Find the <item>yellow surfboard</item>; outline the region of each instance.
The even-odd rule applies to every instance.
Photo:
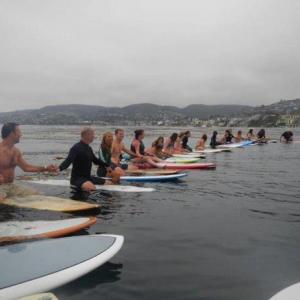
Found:
[[[43,210],[47,210],[65,212],[72,212],[88,210],[98,208],[101,206],[98,204],[93,204],[85,202],[62,198],[50,196],[40,195],[28,195],[20,198],[20,196],[9,198],[5,198],[0,200],[0,204],[2,204],[19,207]]]

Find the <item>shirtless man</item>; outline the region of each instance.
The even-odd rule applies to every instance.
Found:
[[[122,152],[124,152],[134,157],[139,157],[139,156],[125,146],[123,141],[124,137],[124,130],[122,129],[116,129],[115,132],[115,137],[112,144],[111,155],[111,160],[115,165],[120,166],[120,163]]]
[[[3,125],[1,131],[2,141],[0,144],[0,184],[13,183],[15,175],[15,170],[16,166],[20,167],[24,172],[57,172],[57,167],[53,165],[45,166],[35,166],[30,164],[24,159],[22,154],[20,150],[14,146],[19,142],[22,134],[18,124],[14,123],[7,123]]]

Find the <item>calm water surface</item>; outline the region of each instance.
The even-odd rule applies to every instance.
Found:
[[[261,146],[253,146],[243,149],[237,149],[231,153],[207,155],[206,162],[217,162],[217,169],[212,171],[191,171],[184,180],[173,183],[146,183],[146,187],[154,187],[158,190],[152,193],[136,194],[99,193],[90,197],[90,201],[96,201],[102,205],[102,209],[97,216],[98,223],[82,234],[108,233],[125,235],[125,242],[123,248],[112,260],[95,271],[71,283],[53,291],[61,300],[70,299],[126,299],[152,299],[259,300],[267,299],[276,292],[286,286],[300,281],[300,162],[300,144],[287,145],[278,143]],[[23,126],[24,135],[20,147],[30,162],[42,165],[55,162],[55,156],[65,154],[71,145],[78,140],[79,127],[49,127]],[[11,220],[62,219],[72,216],[67,214],[12,208],[1,206],[0,220]],[[145,141],[147,145],[156,137],[160,135],[168,136],[179,128],[155,128],[147,127]],[[38,186],[37,188],[48,195],[68,198],[71,194],[69,188]],[[268,129],[268,135],[278,139],[283,129]],[[203,133],[203,129],[193,129],[191,144]],[[99,135],[113,129],[100,127],[96,129]],[[126,128],[127,136],[133,132],[134,128]],[[300,141],[300,129],[293,130]],[[95,151],[99,144],[97,139],[93,145]],[[212,130],[205,130],[210,134]]]

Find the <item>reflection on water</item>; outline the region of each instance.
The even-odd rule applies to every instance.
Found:
[[[91,291],[93,291],[99,287],[101,288],[101,285],[107,283],[113,283],[120,280],[122,272],[123,264],[121,263],[114,263],[108,262],[99,268],[98,268],[92,272],[87,276],[78,279],[72,282],[66,286],[55,290],[53,292],[58,295],[62,295],[67,299],[88,299],[86,295]],[[101,298],[105,299],[104,295],[97,295]]]
[[[101,205],[101,210],[83,213],[83,215],[97,214],[98,223],[87,230],[88,234],[101,233],[121,234],[125,236],[125,242],[121,251],[107,264],[82,278],[54,291],[60,300],[73,299],[147,299],[242,300],[264,300],[285,286],[300,281],[300,259],[299,255],[300,239],[300,170],[299,166],[300,144],[289,145],[277,143],[234,150],[230,153],[207,154],[206,161],[217,163],[217,169],[212,171],[188,171],[188,177],[174,183],[145,183],[144,187],[155,187],[157,192],[136,194],[130,193],[96,192],[89,195],[84,193],[75,194],[70,188],[50,186],[38,186],[39,191],[46,195],[90,201]],[[28,160],[34,164],[60,163],[54,157],[66,155],[70,146],[79,139],[79,127],[39,127],[29,126],[23,128],[24,138],[20,145]],[[63,213],[42,211],[1,206],[0,220],[46,220],[63,219],[73,215]],[[146,131],[145,145],[149,145],[154,138],[160,135],[167,136],[180,129],[148,127]],[[210,134],[211,130],[191,128],[193,134],[191,144],[204,133]],[[278,138],[283,129],[271,129],[266,133],[273,138]],[[98,127],[96,131],[98,136],[114,128]],[[300,130],[294,129],[296,139],[300,140]],[[99,138],[93,145],[95,151],[99,145]],[[126,128],[126,133],[132,133],[135,128]],[[126,144],[133,138],[126,136]],[[37,188],[28,181],[28,187]],[[68,174],[62,174],[59,178],[65,178]]]

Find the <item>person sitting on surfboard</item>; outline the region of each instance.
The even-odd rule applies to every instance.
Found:
[[[145,152],[151,156],[154,155],[159,158],[161,159],[165,159],[171,157],[171,155],[167,155],[169,154],[163,152],[164,140],[165,139],[161,136],[160,135],[152,144],[152,146],[146,149]]]
[[[283,133],[282,134],[280,138],[280,142],[284,142],[287,143],[293,142],[293,132],[291,131],[286,131]],[[284,140],[284,141],[281,140],[285,139]]]
[[[184,135],[182,139],[182,148],[189,152],[192,152],[193,150],[188,144],[188,140],[191,136],[191,132],[190,131],[186,131],[183,133]]]
[[[235,139],[235,142],[238,143],[239,143],[245,140],[243,136],[242,137],[242,132],[240,129],[237,133],[237,134],[234,139]]]
[[[257,134],[257,138],[256,142],[261,143],[266,143],[267,141],[266,135],[265,133],[265,129],[261,129]]]
[[[174,145],[174,149],[173,154],[181,154],[188,153],[189,151],[183,148],[182,144],[183,140],[185,137],[185,133],[183,132],[179,134],[176,140]]]
[[[55,165],[41,166],[37,166],[29,164],[23,157],[21,151],[14,146],[19,142],[22,135],[20,127],[17,123],[10,122],[3,125],[1,131],[2,142],[0,144],[0,184],[11,183],[14,181],[15,174],[15,170],[16,166],[20,167],[24,172],[57,172],[57,168]]]
[[[221,144],[227,144],[232,143],[232,139],[234,138],[233,133],[232,135],[231,130],[227,129],[227,131],[226,129],[224,135],[221,140]]]
[[[171,156],[172,155],[174,154],[174,150],[176,141],[177,141],[178,135],[177,133],[173,133],[170,137],[166,139],[164,145],[163,152]]]
[[[144,139],[144,130],[139,129],[141,130],[135,130],[135,137],[132,142],[131,145],[131,151],[136,155],[132,157],[132,162],[139,168],[143,168],[158,167],[157,163],[161,162],[161,159],[160,159],[154,155],[150,156],[145,152],[145,147],[142,140]]]
[[[253,129],[249,129],[248,133],[247,134],[247,138],[248,140],[252,140],[255,139],[255,136],[253,132]]]
[[[205,144],[207,140],[207,135],[205,134],[203,134],[201,138],[197,143],[195,149],[198,150],[205,150]]]
[[[121,167],[122,152],[124,152],[126,153],[132,157],[137,157],[137,155],[125,146],[123,141],[124,137],[124,131],[123,129],[117,128],[115,131],[115,135],[114,139],[112,143],[111,152],[111,162],[117,166]]]
[[[217,139],[217,136],[218,132],[216,131],[214,131],[212,136],[211,138],[210,145],[212,149],[215,149],[218,145],[222,145],[221,144]]]
[[[71,178],[70,181],[71,185],[75,186],[79,189],[86,191],[92,191],[96,190],[95,185],[101,185],[105,183],[105,180],[91,175],[92,163],[106,168],[110,166],[109,165],[96,157],[90,145],[93,141],[95,136],[95,133],[93,129],[88,127],[82,129],[81,134],[81,140],[77,143],[71,148],[67,157],[64,162],[63,161],[59,167],[59,170],[62,171],[68,168],[72,164]]]
[[[99,177],[103,177],[108,176],[114,178],[114,180],[112,181],[119,182],[120,180],[120,176],[124,176],[125,172],[118,166],[111,161],[111,151],[113,139],[113,134],[110,132],[106,132],[103,136],[101,144],[99,148],[98,154],[98,158],[102,161],[106,163],[109,167],[99,166],[97,170],[97,174]]]

